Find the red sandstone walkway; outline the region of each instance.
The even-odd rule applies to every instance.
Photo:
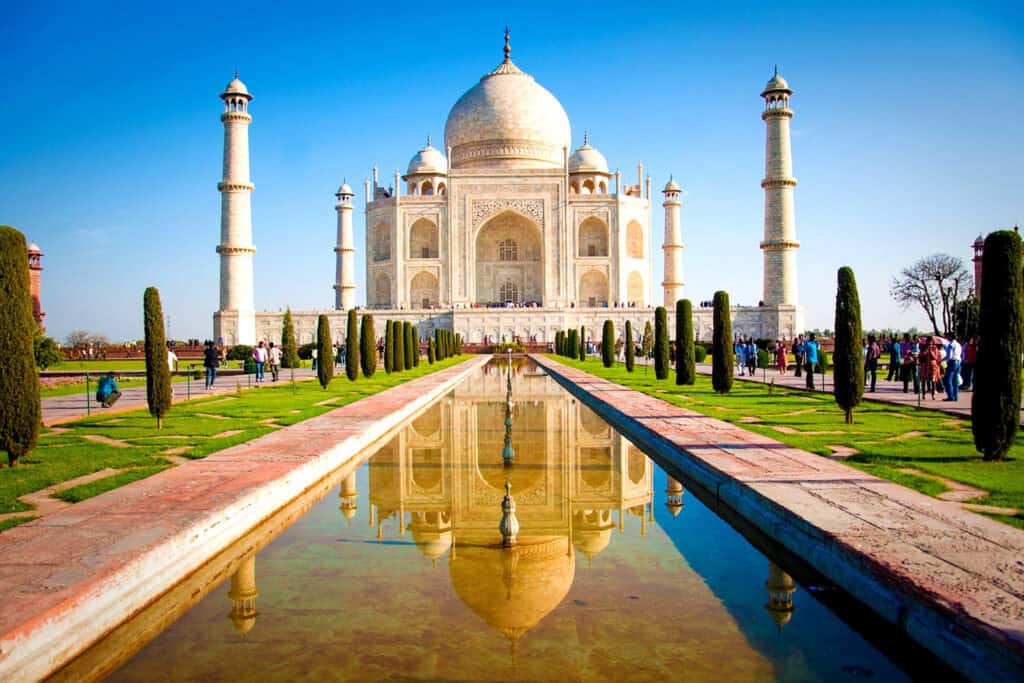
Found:
[[[607,381],[544,357],[532,356],[600,414],[617,416],[616,426],[638,444],[658,451],[728,506],[783,545],[943,659],[973,679],[1024,679],[1024,532],[849,467]]]
[[[252,441],[179,466],[4,532],[0,541],[0,682],[34,680],[44,677],[204,563],[221,550],[350,459],[364,453],[366,447],[443,394],[465,376],[488,361],[489,357],[475,357],[458,365],[430,374]]]

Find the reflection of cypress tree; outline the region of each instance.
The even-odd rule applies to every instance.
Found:
[[[664,307],[660,306],[656,308],[655,317],[655,331],[654,350],[655,370],[656,378],[660,380],[665,380],[668,376],[670,364],[669,353],[669,343],[667,325],[667,312]]]
[[[985,240],[982,261],[982,288],[980,297],[979,344],[975,374],[975,387],[972,397],[972,427],[976,449],[983,454],[984,460],[1002,460],[1014,441],[1020,423],[1022,331],[1022,247],[1020,238],[1015,231],[1004,230],[990,233]]]
[[[359,365],[360,353],[358,333],[358,317],[355,308],[348,310],[345,358],[346,370],[346,374],[349,380],[353,381],[357,379],[359,374]]]
[[[861,310],[858,291],[853,271],[848,267],[843,267],[838,270],[838,281],[836,298],[834,351],[832,357],[835,401],[844,411],[846,424],[853,424],[853,409],[861,402],[864,389],[864,364],[862,350],[862,337]]]
[[[162,427],[162,419],[171,407],[171,381],[161,301],[157,287],[148,287],[144,294],[144,323],[147,388],[147,401],[150,414],[156,418],[158,430]]]
[[[317,340],[317,376],[320,384],[325,390],[333,377],[334,359],[329,320],[327,314],[322,314],[318,317]]]
[[[0,400],[3,404],[0,414],[0,450],[6,451],[9,465],[15,466],[19,458],[27,454],[37,442],[41,420],[40,391],[34,356],[34,339],[38,326],[34,319],[30,292],[26,242],[23,234],[10,226],[0,226],[0,320],[3,326],[0,332]],[[166,354],[163,368],[167,369]]]
[[[405,368],[405,330],[403,321],[394,321],[393,326],[394,348],[395,346],[394,359],[394,364],[393,368],[394,372],[402,372]]]
[[[295,335],[293,319],[289,308],[287,308],[282,320],[281,357],[281,367],[286,368],[297,368],[301,367],[301,362],[298,355],[297,345]]]
[[[602,361],[604,366],[609,368],[613,366],[615,357],[614,350],[614,326],[612,320],[606,320],[603,325],[602,336]]]
[[[716,291],[713,302],[712,381],[714,390],[719,393],[727,393],[731,390],[734,368],[734,357],[732,347],[732,338],[729,297],[726,291]]]
[[[687,298],[677,301],[676,320],[676,385],[691,385],[695,383],[695,369],[694,340],[691,303]]]
[[[635,348],[633,338],[632,324],[629,320],[625,324],[625,337],[624,341],[625,345],[625,364],[627,372],[633,372],[635,364]]]
[[[368,378],[373,376],[378,363],[376,341],[373,316],[367,313],[362,316],[360,331],[360,340],[361,344],[360,355],[361,368],[364,376]]]

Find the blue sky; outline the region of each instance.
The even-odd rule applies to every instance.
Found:
[[[222,150],[219,94],[236,68],[253,93],[251,137],[257,309],[329,307],[333,301],[334,191],[344,177],[358,190],[375,162],[385,178],[404,167],[429,134],[441,141],[447,112],[459,96],[501,60],[503,26],[512,26],[513,60],[559,98],[569,115],[576,145],[588,129],[593,144],[630,179],[641,160],[659,189],[672,173],[686,191],[683,214],[687,295],[697,301],[726,288],[737,302],[754,304],[760,296],[764,131],[758,94],[777,63],[794,90],[793,142],[801,298],[809,326],[831,327],[836,268],[848,264],[856,270],[867,327],[923,324],[917,312],[903,313],[887,294],[891,275],[920,256],[943,251],[967,258],[975,235],[1024,221],[1024,106],[1024,6],[1019,3],[703,3],[469,4],[337,3],[285,7],[286,3],[55,3],[15,0],[0,8],[5,105],[0,111],[0,222],[16,226],[44,249],[43,298],[50,333],[59,338],[83,327],[116,339],[140,337],[142,289],[159,286],[174,338],[210,336],[218,288],[219,180]],[[363,301],[363,219],[356,213],[359,301]],[[660,247],[663,212],[658,197],[652,230]],[[660,250],[652,275],[661,280]]]

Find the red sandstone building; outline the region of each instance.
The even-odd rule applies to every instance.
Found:
[[[33,303],[33,315],[39,327],[41,332],[45,332],[45,326],[43,320],[46,314],[41,307],[41,272],[42,270],[41,259],[43,255],[39,246],[32,242],[28,247],[28,258],[30,274],[30,291]]]

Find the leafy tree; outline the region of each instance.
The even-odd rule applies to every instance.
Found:
[[[980,314],[979,299],[972,294],[958,302],[954,311],[954,333],[958,339],[966,340],[978,334],[978,326]]]
[[[633,372],[635,364],[635,349],[633,335],[632,325],[630,321],[625,322],[625,333],[624,338],[625,350],[625,365],[627,372]]]
[[[246,361],[252,359],[253,346],[242,344],[238,344],[228,349],[225,355],[226,360]]]
[[[318,318],[317,337],[317,377],[322,388],[326,389],[333,377],[334,362],[333,348],[328,315],[320,314]]]
[[[602,336],[602,343],[601,352],[603,365],[610,368],[614,365],[615,355],[614,346],[615,342],[614,333],[614,326],[612,320],[606,320],[603,325]]]
[[[734,362],[734,356],[732,350],[732,335],[729,297],[726,291],[716,291],[713,300],[712,374],[712,383],[715,391],[722,394],[729,393],[733,384]]]
[[[862,336],[861,309],[856,281],[852,269],[844,266],[838,270],[835,316],[835,331],[833,359],[834,375],[834,396],[837,403],[844,411],[846,424],[853,424],[853,410],[862,400],[864,389],[864,363],[862,351]]]
[[[90,332],[86,330],[77,329],[69,332],[65,339],[65,346],[74,347],[86,346],[90,344],[97,345],[106,345],[109,339],[104,335]]]
[[[350,381],[355,381],[359,375],[360,355],[358,327],[358,315],[355,309],[353,308],[348,310],[345,350],[345,363],[346,375]]]
[[[416,342],[416,335],[413,327],[411,323],[407,321],[403,323],[405,360],[404,362],[405,368],[410,369],[416,366],[416,358],[418,350]]]
[[[281,360],[281,367],[286,368],[296,368],[301,367],[300,357],[298,352],[292,315],[289,307],[283,316],[282,325],[281,351],[282,355]]]
[[[645,324],[643,335],[641,341],[641,349],[644,357],[649,359],[654,347],[654,332],[650,321],[648,320]]]
[[[912,265],[903,269],[898,277],[893,278],[890,289],[891,295],[905,310],[912,305],[918,305],[925,313],[932,325],[934,334],[949,333],[954,329],[954,316],[958,302],[969,295],[973,288],[972,278],[961,259],[947,254],[936,254],[919,260]]]
[[[147,385],[147,401],[150,414],[156,418],[158,430],[162,428],[162,418],[170,410],[172,398],[170,369],[168,363],[168,352],[165,339],[164,320],[159,292],[156,287],[148,287],[144,293],[144,337]]]
[[[55,341],[49,337],[38,333],[34,335],[33,346],[34,357],[36,366],[41,370],[45,370],[50,367],[57,365],[64,359]]]
[[[432,365],[435,361],[435,347],[434,338],[428,335],[427,340],[427,353],[428,363]]]
[[[578,359],[581,361],[585,361],[587,357],[586,336],[585,326],[581,326],[579,333],[579,342]]]
[[[667,310],[662,306],[658,306],[655,312],[655,331],[654,352],[655,370],[656,378],[660,380],[665,380],[668,376],[670,364],[669,359],[669,343],[667,325]]]
[[[364,376],[368,378],[373,376],[376,370],[378,362],[374,322],[372,314],[367,313],[362,316],[360,331],[360,356],[361,368]]]
[[[696,378],[694,340],[692,313],[692,303],[687,299],[677,300],[676,321],[676,385],[693,385]]]
[[[972,397],[972,427],[975,445],[986,461],[1002,460],[1012,445],[1020,422],[1022,361],[1024,326],[1022,304],[1024,293],[1024,278],[1022,274],[1022,249],[1020,237],[1015,231],[1005,230],[991,233],[985,239],[982,266],[983,274],[980,301],[980,339],[974,377],[975,388]]]
[[[40,390],[33,350],[33,339],[39,328],[33,316],[33,306],[30,292],[26,242],[23,234],[10,226],[0,226],[0,343],[0,449],[7,453],[8,464],[12,467],[36,445],[41,421]]]

